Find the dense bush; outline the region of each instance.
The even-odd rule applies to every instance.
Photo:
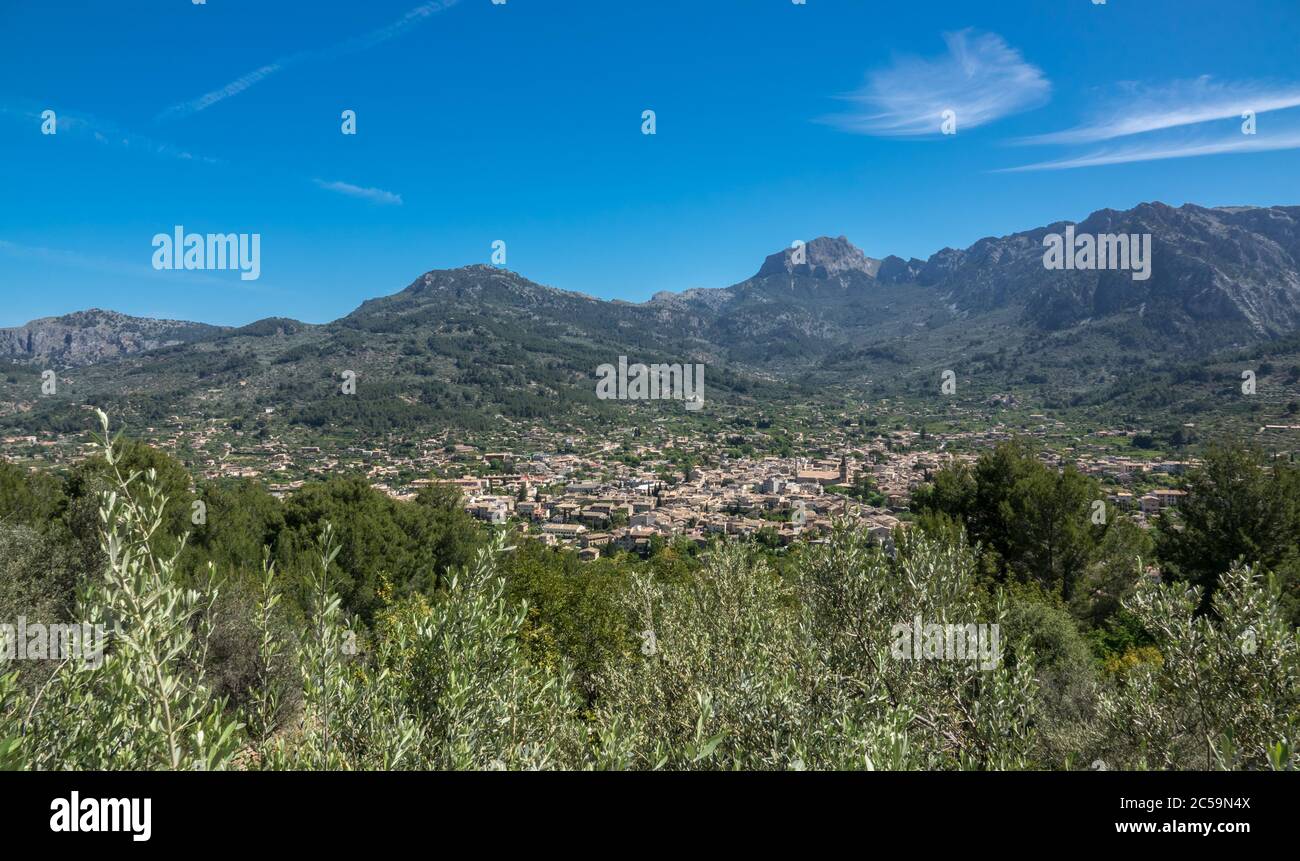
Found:
[[[301,581],[283,578],[270,547],[256,567],[244,563],[250,548],[230,543],[222,563],[184,570],[188,541],[166,533],[173,509],[156,464],[110,436],[106,417],[96,471],[101,567],[80,576],[73,555],[48,559],[78,586],[74,605],[58,603],[68,586],[43,586],[32,568],[48,537],[27,524],[4,527],[5,612],[31,611],[104,625],[109,637],[101,661],[13,662],[0,648],[0,768],[85,769],[983,769],[1080,768],[1099,760],[1114,768],[1295,768],[1300,765],[1300,636],[1282,613],[1277,583],[1240,564],[1224,572],[1206,613],[1198,589],[1142,577],[1120,600],[1123,626],[1110,633],[1127,651],[1105,665],[1092,658],[1057,577],[989,584],[978,553],[952,518],[897,534],[889,551],[846,523],[778,571],[756,545],[722,544],[695,561],[671,548],[650,563],[583,569],[547,549],[507,547],[503,533],[446,566],[438,554],[414,557],[435,571],[402,583],[380,571],[361,602],[349,608],[342,595],[357,594],[358,572],[343,561],[349,539],[330,519],[359,511],[385,522],[395,568],[446,533],[420,531],[424,514],[345,505],[362,490],[344,484],[325,487],[285,517],[311,561]],[[1000,645],[986,661],[931,654],[900,658],[900,638],[914,623],[997,626]],[[435,513],[455,501],[431,496],[418,503]]]

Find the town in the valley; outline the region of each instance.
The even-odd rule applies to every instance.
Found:
[[[341,475],[362,476],[377,490],[398,499],[412,499],[426,486],[454,486],[467,513],[488,525],[511,526],[550,545],[572,548],[585,560],[624,550],[644,554],[659,546],[683,540],[704,544],[716,537],[759,538],[774,547],[823,539],[839,517],[862,521],[882,543],[909,521],[911,492],[940,469],[960,460],[970,462],[999,442],[1015,437],[1039,438],[1044,459],[1056,467],[1071,466],[1098,479],[1110,503],[1146,526],[1161,510],[1179,504],[1178,476],[1196,461],[1141,450],[1131,445],[1136,431],[1098,429],[1083,436],[1058,421],[1036,413],[1014,427],[991,420],[982,430],[939,432],[896,427],[861,435],[837,422],[823,422],[824,432],[800,431],[786,451],[765,450],[762,429],[681,432],[651,423],[598,432],[517,426],[509,443],[472,444],[450,429],[427,438],[338,443],[283,433],[234,430],[222,421],[174,418],[162,427],[144,428],[138,437],[180,459],[197,479],[257,479],[278,497],[289,495],[306,482]],[[88,436],[20,435],[3,439],[8,458],[35,467],[74,461],[89,450]],[[1300,427],[1268,426],[1259,432],[1283,440]]]

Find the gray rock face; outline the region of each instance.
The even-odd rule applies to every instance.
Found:
[[[0,329],[0,358],[71,366],[92,364],[162,347],[189,342],[221,333],[223,328],[198,323],[133,317],[111,311],[92,309],[57,317],[36,319],[20,327]]]
[[[1101,317],[1138,312],[1172,326],[1188,327],[1209,321],[1235,331],[1238,337],[1271,337],[1300,329],[1300,207],[1240,207],[1206,208],[1188,204],[1177,208],[1150,202],[1127,211],[1099,210],[1074,226],[1074,234],[1151,234],[1152,263],[1149,280],[1134,280],[1129,272],[1112,270],[1052,271],[1043,267],[1043,238],[1050,233],[1062,234],[1069,224],[1062,222],[1004,237],[983,239],[963,251],[947,249],[929,258],[916,280],[951,292],[959,308],[975,313],[1011,306],[1022,308],[1027,321],[1047,330],[1059,330]]]
[[[802,250],[804,259],[802,263],[794,263],[797,250],[792,247],[768,256],[756,276],[760,278],[783,273],[790,274],[809,274],[823,279],[838,276],[847,272],[859,272],[875,278],[881,261],[866,257],[863,252],[848,241],[846,237],[841,236],[837,238],[821,237],[808,241]]]

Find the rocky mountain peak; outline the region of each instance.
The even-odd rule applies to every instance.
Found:
[[[757,277],[786,273],[806,272],[819,277],[832,277],[853,271],[860,272],[874,278],[881,262],[866,256],[861,250],[848,241],[845,236],[835,237],[818,237],[806,243],[802,248],[792,247],[768,256],[758,273]],[[796,255],[802,250],[803,263],[795,263]]]

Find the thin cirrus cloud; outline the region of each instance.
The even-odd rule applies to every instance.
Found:
[[[212,165],[227,165],[224,160],[196,154],[177,146],[128,131],[113,123],[87,115],[56,111],[57,133],[84,137],[109,147],[159,157]],[[328,182],[314,178],[313,183],[319,187],[341,194],[383,205],[403,205],[402,197],[398,194],[374,187],[366,187],[340,181]],[[43,120],[39,111],[29,108],[18,108],[0,105],[0,115],[9,117],[19,122],[29,123],[33,129],[38,129]],[[14,253],[16,247],[9,243],[0,248]]]
[[[311,61],[326,61],[366,50],[395,38],[427,20],[433,15],[457,4],[460,0],[432,0],[410,10],[397,20],[383,27],[323,49],[302,51],[276,59],[255,69],[216,89],[195,98],[171,106],[157,116],[158,120],[177,119],[192,115],[239,94],[282,70]]]
[[[849,132],[875,136],[921,136],[940,132],[944,111],[953,110],[958,128],[971,129],[1044,104],[1050,98],[1051,84],[1040,69],[1028,62],[1000,36],[969,29],[943,35],[948,53],[931,58],[905,57],[897,59],[891,66],[871,72],[861,90],[844,97],[853,104],[850,110],[827,117],[823,121]]]
[[[382,189],[370,187],[363,187],[340,181],[325,181],[317,179],[313,182],[321,188],[348,196],[366,200],[373,203],[384,205],[402,205],[403,201],[400,195]]]
[[[166,158],[210,164],[222,164],[221,160],[194,153],[184,148],[129,131],[111,122],[85,114],[76,114],[60,109],[55,111],[56,134],[68,134],[85,137],[105,146]],[[20,108],[0,105],[0,113],[10,117],[19,122],[29,123],[32,130],[39,129],[44,120],[40,111],[29,106]]]
[[[1069,129],[1018,139],[1013,144],[1071,146],[1106,144],[1029,164],[1003,169],[997,172],[1061,170],[1235,153],[1264,152],[1300,148],[1300,129],[1291,117],[1279,116],[1265,124],[1256,119],[1253,134],[1244,134],[1241,122],[1247,114],[1258,115],[1300,107],[1300,85],[1217,81],[1205,76],[1189,81],[1174,82],[1156,87],[1126,84],[1094,114],[1095,119]],[[1214,132],[1209,123],[1231,119],[1230,129]]]
[[[1097,112],[1095,120],[1074,128],[1020,139],[1019,144],[1070,144],[1093,143],[1134,135],[1198,124],[1218,119],[1239,118],[1248,110],[1257,114],[1300,106],[1300,85],[1272,85],[1249,83],[1223,83],[1204,76],[1193,80],[1176,82],[1157,87],[1145,87],[1133,84],[1123,84],[1119,96],[1108,100],[1104,109]]]
[[[1149,143],[1093,152],[1070,157],[1003,169],[995,172],[1017,172],[1070,169],[1159,160],[1234,153],[1261,152],[1300,148],[1300,130],[1268,136],[1237,135],[1219,139],[1169,143]]]

